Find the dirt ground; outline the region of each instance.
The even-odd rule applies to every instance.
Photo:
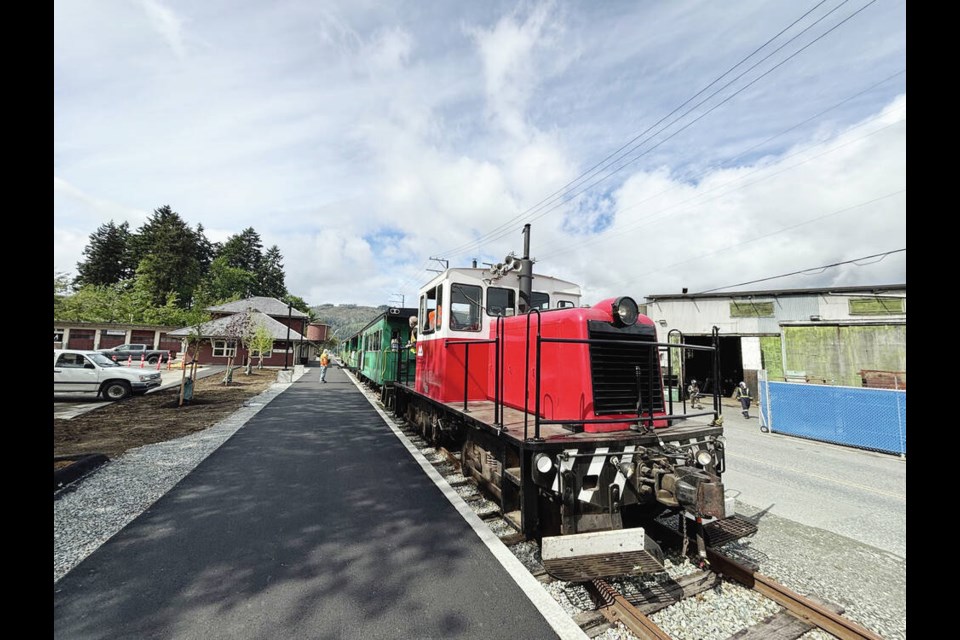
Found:
[[[135,447],[170,440],[209,428],[241,407],[246,400],[257,395],[277,381],[276,370],[255,370],[248,376],[240,369],[234,372],[233,381],[228,387],[221,384],[222,375],[213,375],[196,382],[193,401],[188,406],[178,407],[179,387],[127,399],[89,412],[68,420],[54,419],[54,456],[73,456],[81,454],[101,453],[112,459]]]

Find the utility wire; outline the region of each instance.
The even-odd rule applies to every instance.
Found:
[[[476,243],[494,239],[495,235],[506,228],[511,226],[546,203],[550,202],[558,196],[588,178],[608,162],[664,121],[702,94],[745,62],[826,2],[823,0],[817,4],[775,35],[754,50],[655,123],[595,164],[577,177],[516,216],[473,241],[449,250],[446,253],[455,253],[468,249]],[[840,6],[850,0],[843,0]]]
[[[812,161],[835,152],[859,141],[877,134],[906,120],[901,119],[857,138],[850,140],[793,164],[767,174],[753,181],[744,183],[708,198],[704,196],[744,180],[753,175],[766,171],[769,167],[760,167],[722,184],[717,185],[689,198],[656,211],[617,229],[617,233],[633,231],[655,222],[659,222],[678,213],[684,213],[737,191],[757,184]],[[543,258],[549,258],[579,250],[607,240],[607,235],[599,235],[590,240],[583,241],[545,255]],[[626,205],[617,210],[618,214],[638,206],[668,191],[668,189],[644,200]],[[809,149],[803,149],[783,157],[781,161],[806,153]],[[696,202],[685,209],[659,215],[691,202]],[[857,126],[863,126],[888,114],[881,114]]]
[[[883,258],[896,253],[905,252],[906,248],[861,257],[845,261],[830,264],[818,267],[814,267],[785,274],[740,283],[697,292],[697,294],[704,294],[744,286],[795,275],[814,275],[821,273],[827,269],[847,264],[857,264],[857,261],[878,257],[882,260]]]
[[[691,126],[707,115],[775,70],[851,19],[877,0],[870,1],[829,29],[737,90],[703,113],[650,148],[632,158],[628,159],[619,166],[587,185],[582,189],[574,193],[570,193],[560,196],[561,200],[557,202],[558,197],[546,199],[543,204],[532,208],[515,220],[526,218],[533,220],[539,219],[620,171],[627,166],[657,148],[665,142]],[[836,6],[776,49],[679,116],[645,140],[640,142],[618,157],[600,163],[600,169],[605,169],[621,161],[643,144],[673,125],[761,64],[841,7],[849,0],[844,0],[841,4]],[[684,103],[685,106],[694,98],[728,74],[743,62],[742,60],[712,83],[699,92],[695,96]],[[787,27],[748,56],[748,58],[791,27]],[[598,172],[598,170],[592,170],[570,184],[575,184]],[[482,237],[465,247],[481,246],[484,241]],[[682,105],[660,120],[658,124],[680,109]],[[541,206],[555,202],[553,206],[543,210]],[[796,20],[791,26],[810,13],[812,9]],[[642,136],[642,134],[633,139],[626,145],[621,150]],[[608,160],[617,154],[608,155]],[[490,240],[500,237],[495,235]],[[568,191],[565,187],[561,192]],[[658,125],[653,125],[647,131]],[[814,9],[822,4],[821,1]]]
[[[530,218],[531,221],[539,219],[609,178],[688,128],[745,90],[770,73],[843,24],[876,0],[872,1],[809,43],[746,84],[697,117],[663,139],[653,146],[625,162],[621,165],[588,185],[576,193],[570,194],[558,203]],[[755,65],[746,71],[754,69]],[[742,74],[733,80],[741,78]],[[705,100],[695,106],[703,104]],[[679,118],[672,123],[678,122]],[[685,113],[690,113],[692,109]]]

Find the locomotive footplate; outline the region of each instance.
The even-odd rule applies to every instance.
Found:
[[[704,538],[707,546],[713,548],[719,547],[727,543],[755,534],[758,530],[756,524],[739,515],[735,515],[708,523],[703,526]]]
[[[599,578],[617,575],[634,575],[664,571],[664,555],[658,544],[640,527],[615,530],[558,536],[543,537],[541,541],[541,557],[545,570],[552,576],[560,580],[571,582],[583,582]]]

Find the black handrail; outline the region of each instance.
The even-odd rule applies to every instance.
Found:
[[[681,349],[681,355],[678,374],[676,380],[678,392],[678,396],[681,400],[684,413],[686,413],[686,405],[683,384],[683,359],[682,355],[683,333],[678,329],[672,329],[667,333],[668,341],[670,345],[670,338],[675,332],[679,337],[679,341],[675,346]],[[672,347],[667,347],[668,375],[673,376],[672,359]],[[673,403],[671,394],[669,401],[670,413],[673,414]]]
[[[469,413],[468,406],[469,363],[469,349],[472,345],[496,343],[496,340],[491,339],[479,340],[456,340],[444,339],[444,347],[460,345],[464,345],[465,349],[464,374],[464,385],[463,408],[464,413]]]
[[[714,378],[715,381],[713,398],[714,402],[714,415],[716,421],[722,414],[722,404],[720,401],[720,390],[721,386],[719,366],[720,358],[720,345],[719,328],[713,325],[712,332],[712,341],[715,351],[715,355],[713,360]]]
[[[498,315],[495,321],[495,346],[494,359],[495,369],[494,392],[494,426],[502,427],[503,423],[502,407],[500,401],[501,384],[500,375],[501,353],[502,345],[500,339],[503,317]]]
[[[532,308],[526,313],[525,356],[524,379],[524,440],[528,440],[529,394],[529,373],[530,317],[533,313],[537,314],[536,370],[535,379],[535,389],[537,396],[535,400],[535,413],[534,417],[535,427],[535,441],[541,441],[539,416],[540,402],[540,380],[541,376],[540,363],[541,338],[540,331],[541,318],[539,309]]]

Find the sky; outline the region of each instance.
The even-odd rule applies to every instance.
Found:
[[[210,241],[221,241],[251,226],[283,255],[287,289],[310,304],[414,305],[418,290],[445,261],[450,267],[499,262],[509,253],[523,254],[522,227],[529,222],[534,271],[579,283],[586,303],[624,294],[635,298],[670,293],[899,284],[906,282],[906,8],[903,0],[576,2],[459,2],[452,0],[207,0],[198,3],[175,0],[54,0],[54,272],[74,275],[91,233],[110,220],[138,229],[155,210],[167,204],[191,226],[202,224]]]

